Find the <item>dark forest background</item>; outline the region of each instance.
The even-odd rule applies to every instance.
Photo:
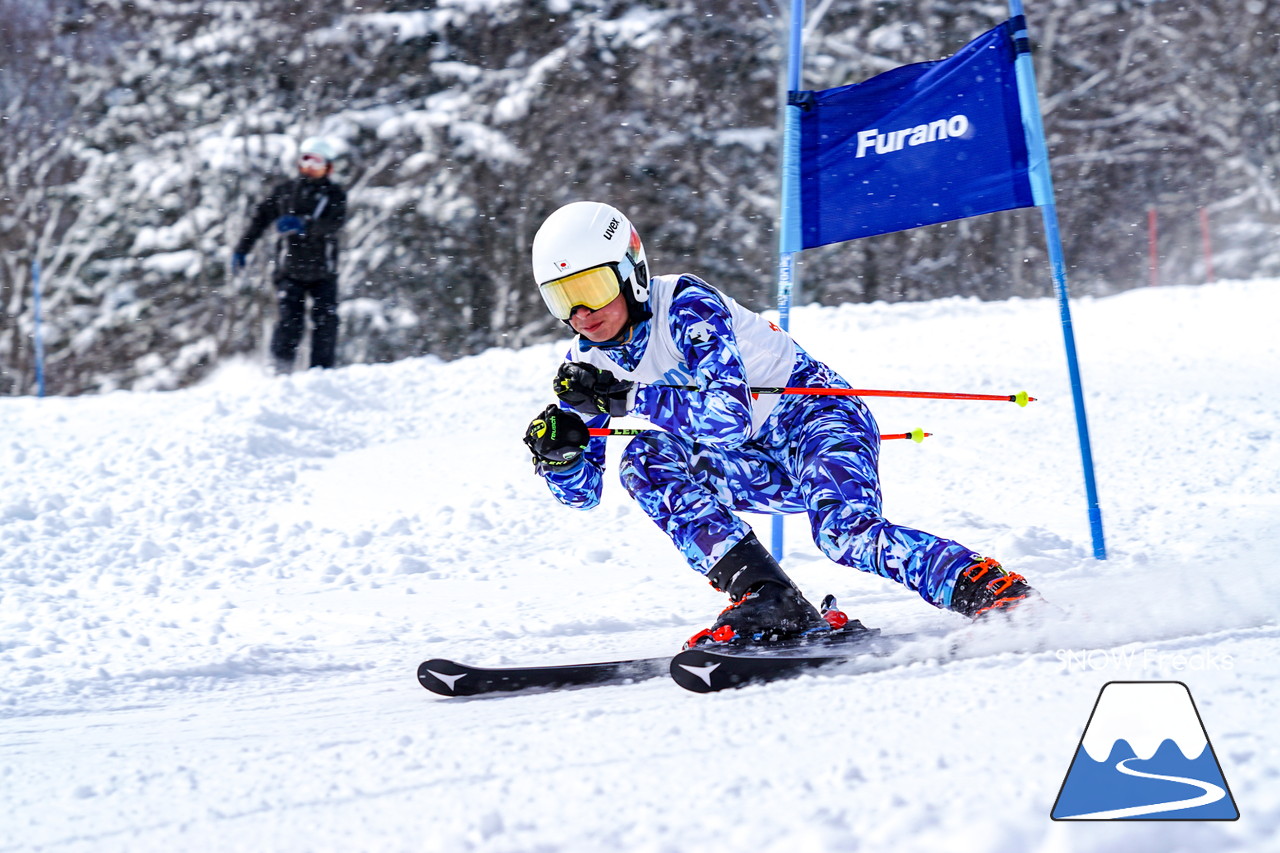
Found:
[[[351,211],[344,235],[341,363],[376,362],[427,354],[448,358],[564,336],[542,306],[528,272],[528,245],[541,219],[564,202],[586,198],[613,202],[637,221],[656,272],[695,271],[755,309],[773,307],[781,29],[776,0],[440,0],[334,0],[314,5],[285,0],[0,0],[0,394],[30,394],[34,389],[32,260],[40,260],[49,394],[175,388],[196,382],[227,357],[261,354],[274,314],[265,243],[258,244],[245,275],[229,275],[229,252],[253,203],[276,181],[292,174],[294,145],[305,136],[326,134],[345,150],[335,178],[350,191]],[[1200,211],[1209,219],[1217,277],[1279,275],[1280,5],[1259,0],[1031,1],[1027,5],[1073,294],[1104,294],[1147,283],[1147,211],[1159,210],[1161,282],[1191,285],[1205,280]],[[920,300],[959,294],[988,299],[1049,296],[1052,291],[1038,210],[1020,210],[812,250],[800,256],[803,302]],[[850,84],[904,63],[943,58],[1008,15],[1003,2],[810,0],[804,88]]]

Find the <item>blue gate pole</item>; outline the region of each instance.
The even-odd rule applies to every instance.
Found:
[[[1106,551],[1081,379],[1070,312],[1068,288],[1046,141],[1039,104],[1028,33],[1023,15],[1022,0],[1009,0],[1010,13],[1015,22],[1015,69],[1024,129],[1028,145],[1029,171],[1034,203],[1041,208],[1056,295],[1058,300],[1075,411],[1078,436],[1083,466],[1094,557],[1100,560],[1106,560]]]
[[[40,264],[38,260],[32,261],[33,315],[33,333],[35,353],[35,362],[37,393],[37,397],[43,397],[45,393],[44,364],[44,347],[42,331],[41,293],[40,276]]]
[[[792,94],[800,90],[803,55],[803,22],[805,10],[804,0],[792,0],[789,25],[787,84],[787,103],[784,107],[784,122],[781,152],[781,185],[777,305],[779,313],[779,325],[785,331],[789,331],[790,310],[795,276],[794,254],[801,250],[800,225],[800,177],[799,172],[800,106],[791,102]],[[780,514],[773,517],[771,551],[776,560],[782,560],[784,545],[784,516]]]

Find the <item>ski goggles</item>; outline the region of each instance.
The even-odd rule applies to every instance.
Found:
[[[551,313],[559,320],[568,320],[576,307],[583,306],[594,312],[612,302],[621,292],[622,277],[616,264],[606,264],[543,283],[538,287],[543,299]]]
[[[312,176],[318,177],[323,175],[327,172],[329,165],[328,161],[318,155],[309,153],[301,156],[299,160],[299,169],[305,174]]]

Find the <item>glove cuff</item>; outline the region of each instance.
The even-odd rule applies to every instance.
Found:
[[[535,472],[544,477],[550,474],[562,475],[577,472],[586,463],[586,456],[584,452],[578,456],[573,462],[566,464],[552,465],[546,460],[534,456],[534,464]]]

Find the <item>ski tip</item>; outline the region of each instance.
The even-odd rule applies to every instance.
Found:
[[[441,659],[431,659],[420,664],[417,671],[419,683],[426,689],[439,695],[448,696],[464,695],[458,692],[457,682],[468,673],[466,667],[449,660]]]
[[[673,657],[670,663],[670,675],[679,686],[696,693],[709,693],[721,688],[713,676],[716,670],[720,667],[722,662],[716,660],[714,655],[697,648],[683,651]]]

